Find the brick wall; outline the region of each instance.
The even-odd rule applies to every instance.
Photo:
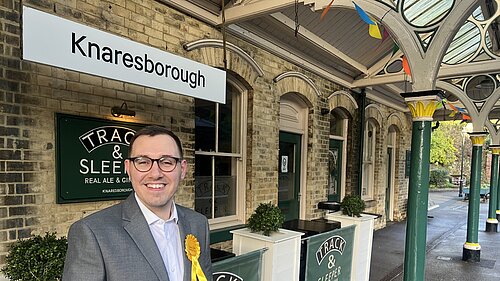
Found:
[[[116,203],[116,201],[66,204],[55,204],[55,112],[111,119],[110,108],[126,101],[129,107],[137,112],[136,117],[124,120],[133,122],[162,124],[176,132],[183,142],[189,164],[189,171],[183,186],[177,193],[176,202],[189,207],[194,207],[194,103],[192,98],[149,88],[21,60],[21,2],[10,0],[0,2],[0,21],[2,29],[0,47],[0,264],[3,264],[10,244],[17,239],[48,231],[54,231],[65,236],[71,223],[86,215]],[[228,40],[249,54],[263,68],[264,74],[261,78],[236,54],[228,52],[228,72],[242,82],[248,89],[246,167],[245,206],[247,218],[260,202],[277,202],[279,126],[280,96],[289,92],[299,93],[309,104],[307,139],[307,180],[305,197],[306,219],[320,218],[323,213],[317,209],[317,202],[326,200],[329,118],[320,114],[321,109],[329,107],[327,97],[333,92],[346,89],[302,69],[239,39],[228,36]],[[22,3],[28,6],[216,67],[223,67],[222,49],[210,48],[187,52],[181,44],[204,38],[222,38],[218,30],[153,0],[71,1],[27,0]],[[348,193],[357,189],[358,176],[357,167],[359,124],[359,112],[346,105],[351,117],[347,143],[347,158],[346,189]],[[397,151],[397,199],[395,210],[398,218],[405,216],[407,181],[404,177],[404,152],[409,146],[409,130],[401,129]],[[311,78],[319,92],[319,96],[308,86],[296,81],[287,88],[282,88],[272,79],[286,71],[298,71]],[[382,186],[377,186],[375,194],[379,196],[372,210],[378,213],[383,207]],[[384,150],[385,138],[381,135],[377,149]],[[381,106],[383,115],[387,117],[394,110]],[[376,183],[381,185],[382,171],[378,171]]]

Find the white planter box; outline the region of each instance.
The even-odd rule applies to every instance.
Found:
[[[355,229],[354,240],[353,254],[351,274],[351,280],[360,281],[368,281],[369,279],[370,268],[372,248],[374,225],[374,220],[376,216],[365,214],[361,214],[361,217],[352,217],[344,215],[340,212],[328,213],[324,216],[328,220],[332,220],[340,222],[342,227],[353,225],[356,225]]]
[[[279,229],[279,232],[274,233],[270,236],[266,236],[256,233],[252,233],[249,229],[245,228],[231,231],[233,235],[233,252],[238,255],[253,251],[258,249],[267,248],[268,250],[264,252],[263,257],[262,280],[267,281],[299,281],[300,259],[300,250],[302,233],[284,229]]]

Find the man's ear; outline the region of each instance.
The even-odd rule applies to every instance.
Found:
[[[125,159],[124,162],[124,164],[125,170],[129,178],[130,178],[130,171],[129,173],[130,166],[131,164],[129,159]]]
[[[182,181],[185,177],[187,172],[187,162],[184,158],[182,161],[181,159],[181,179]]]

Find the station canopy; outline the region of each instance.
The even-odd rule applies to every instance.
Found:
[[[251,43],[301,67],[305,70],[358,92],[364,88],[368,98],[402,111],[409,111],[400,93],[423,90],[420,85],[427,89],[442,89],[444,105],[434,113],[434,120],[459,120],[483,122],[486,130],[496,130],[500,120],[499,85],[500,80],[499,37],[498,23],[500,14],[498,9],[500,0],[350,0],[162,0],[167,4],[175,7],[232,35]]]

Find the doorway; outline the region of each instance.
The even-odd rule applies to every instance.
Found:
[[[279,175],[278,184],[278,205],[285,217],[285,221],[287,221],[299,218],[299,208],[300,196],[299,198],[300,183],[301,159],[300,161],[301,149],[301,135],[285,132],[280,132],[279,139],[279,156],[278,177]]]

